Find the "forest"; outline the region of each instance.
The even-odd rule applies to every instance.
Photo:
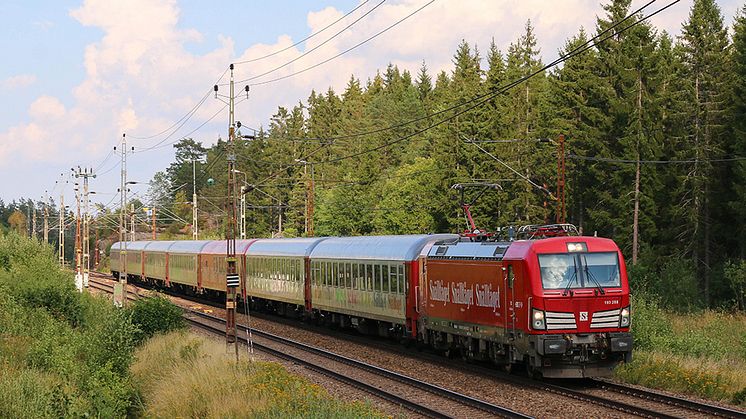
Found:
[[[696,0],[675,38],[636,15],[617,26],[631,11],[631,0],[606,1],[593,29],[581,29],[565,43],[558,56],[570,56],[561,64],[544,70],[546,57],[555,57],[555,51],[541,51],[531,21],[504,52],[493,42],[485,49],[464,39],[453,55],[451,70],[432,75],[425,62],[416,73],[390,65],[364,80],[353,74],[342,91],[315,91],[291,108],[279,107],[267,125],[254,130],[243,127],[235,148],[241,183],[246,182],[247,237],[308,236],[307,207],[312,207],[313,235],[401,234],[462,231],[467,227],[455,185],[461,183],[478,227],[492,231],[505,226],[550,223],[557,219],[558,159],[566,163],[566,213],[560,214],[586,234],[612,238],[623,248],[634,291],[657,295],[664,305],[681,310],[713,307],[745,309],[746,279],[746,5],[729,28],[720,9],[713,0]],[[147,195],[137,198],[136,206],[163,208],[175,217],[158,225],[160,237],[191,238],[191,206],[193,183],[198,195],[200,237],[223,235],[227,201],[226,140],[194,137],[174,142],[175,159],[152,179]],[[0,221],[5,229],[25,225],[31,200],[0,204]],[[100,223],[100,237],[118,239],[112,223]],[[100,208],[99,219],[118,213],[118,209]],[[564,136],[564,153],[558,149],[560,135]],[[587,51],[573,54],[589,42]]]

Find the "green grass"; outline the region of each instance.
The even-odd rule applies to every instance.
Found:
[[[635,349],[632,362],[617,369],[616,376],[622,381],[746,406],[746,315],[707,310],[688,314],[675,314],[662,309],[655,299],[636,297],[632,301],[633,313],[632,331],[635,338]]]
[[[226,352],[225,344],[182,332],[176,332],[166,335],[156,336],[139,349],[131,369],[133,380],[142,395],[142,415],[150,417],[222,418],[229,417],[285,418],[290,417],[319,418],[351,418],[384,417],[367,404],[359,403],[344,403],[333,398],[324,389],[288,372],[280,364],[265,362],[252,362],[245,359],[236,363],[232,354]]]

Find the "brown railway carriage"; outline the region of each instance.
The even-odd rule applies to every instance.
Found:
[[[211,291],[226,292],[226,287],[227,266],[226,257],[227,245],[225,241],[210,241],[201,249],[200,256],[200,270],[198,290],[203,291]],[[256,240],[236,240],[236,268],[241,278],[246,278],[245,263],[245,259],[243,255],[247,249]],[[242,280],[239,290],[243,289],[244,285]]]

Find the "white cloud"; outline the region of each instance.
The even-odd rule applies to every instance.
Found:
[[[12,76],[0,81],[0,87],[4,90],[10,90],[23,88],[31,85],[35,83],[37,79],[35,75],[27,74],[22,74],[20,75]]]

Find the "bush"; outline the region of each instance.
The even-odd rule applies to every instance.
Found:
[[[39,242],[12,235],[0,238],[0,339],[0,417],[126,417],[130,412],[134,394],[128,371],[135,345],[135,337],[139,330],[132,323],[129,312],[114,308],[109,300],[86,294],[79,294],[74,288],[71,274],[60,270],[51,251]]]
[[[157,334],[182,329],[185,327],[181,309],[164,296],[158,294],[153,296],[142,298],[134,302],[130,307],[132,322],[139,328],[139,332],[136,338],[137,342],[141,342]]]
[[[631,331],[633,334],[635,348],[650,349],[654,349],[672,337],[672,330],[670,322],[666,313],[660,307],[657,299],[648,296],[638,295],[633,295],[631,299]]]

